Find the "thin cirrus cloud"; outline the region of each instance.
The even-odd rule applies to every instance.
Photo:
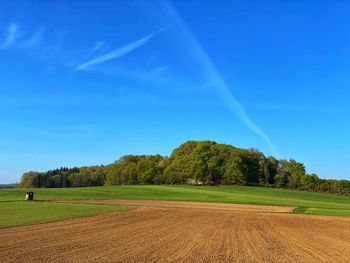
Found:
[[[19,47],[24,48],[30,48],[38,46],[43,40],[43,35],[45,30],[42,28],[38,30],[38,31],[28,38],[23,40],[19,45]]]
[[[12,22],[13,23],[10,23],[6,29],[6,35],[2,45],[0,47],[2,48],[6,48],[12,46],[20,36],[19,29],[18,25],[16,23]]]
[[[104,45],[104,42],[100,41],[97,41],[91,51],[92,53],[97,51],[101,49]]]
[[[305,112],[326,113],[333,113],[337,114],[341,112],[344,112],[344,108],[338,107],[327,107],[311,105],[287,104],[273,104],[269,103],[271,104],[253,104],[247,105],[249,108],[257,110],[265,110],[284,111]]]
[[[166,72],[170,70],[170,66],[159,66],[161,67],[157,67],[152,70],[153,73],[161,73]]]
[[[0,45],[0,49],[10,48],[14,47],[24,49],[37,47],[43,39],[44,29],[45,28],[39,28],[36,32],[32,34],[28,34],[20,29],[20,26],[16,23],[13,22],[8,25],[6,29],[6,33],[2,42]]]
[[[138,48],[143,46],[149,42],[154,36],[160,33],[165,30],[168,26],[166,26],[138,40],[128,44],[124,46],[106,54],[95,58],[79,65],[74,69],[79,70],[83,70],[93,65],[99,64],[110,60],[119,58],[129,53]]]

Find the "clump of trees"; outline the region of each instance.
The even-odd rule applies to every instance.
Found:
[[[231,145],[221,144],[211,141],[188,141],[174,150],[169,158],[159,155],[125,155],[112,164],[99,166],[89,166],[78,168],[62,168],[42,173],[36,172],[28,172],[23,175],[19,187],[68,187],[114,185],[157,184],[182,184],[186,183],[212,185],[240,185],[263,186],[304,190],[308,191],[327,192],[347,195],[350,194],[350,180],[329,180],[321,179],[315,174],[308,174],[303,163],[292,160],[278,160],[272,156],[267,157],[259,150],[237,148]]]
[[[22,176],[21,182],[19,183],[18,187],[23,188],[29,188],[54,187],[58,188],[59,187],[66,187],[73,186],[69,183],[68,179],[71,174],[79,172],[80,169],[76,167],[72,168],[61,167],[61,168],[41,173],[39,172],[32,171],[24,173]]]

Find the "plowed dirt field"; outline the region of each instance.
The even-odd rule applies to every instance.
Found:
[[[292,208],[284,207],[273,207],[177,202],[116,200],[112,201],[94,201],[92,203],[112,203],[128,205],[139,205],[136,209],[126,212],[121,212],[30,226],[0,229],[0,262],[197,262],[350,262],[350,218],[287,214]]]

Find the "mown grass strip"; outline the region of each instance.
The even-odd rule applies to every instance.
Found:
[[[293,213],[298,214],[304,214],[307,210],[309,208],[305,207],[298,207],[294,209],[293,212]]]
[[[73,218],[96,215],[99,214],[108,213],[127,210],[127,208],[121,206],[113,205],[82,204],[74,204],[43,202],[34,201],[32,202],[18,201],[20,202],[0,202],[0,228],[28,225],[33,224],[50,222]]]
[[[326,209],[321,208],[303,207],[298,207],[293,210],[293,213],[298,214],[309,214],[318,215],[337,216],[350,216],[350,210],[338,209],[330,209],[332,208]]]

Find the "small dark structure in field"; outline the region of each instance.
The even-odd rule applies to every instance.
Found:
[[[32,201],[34,198],[34,192],[27,192],[26,195],[25,200],[28,201]]]

